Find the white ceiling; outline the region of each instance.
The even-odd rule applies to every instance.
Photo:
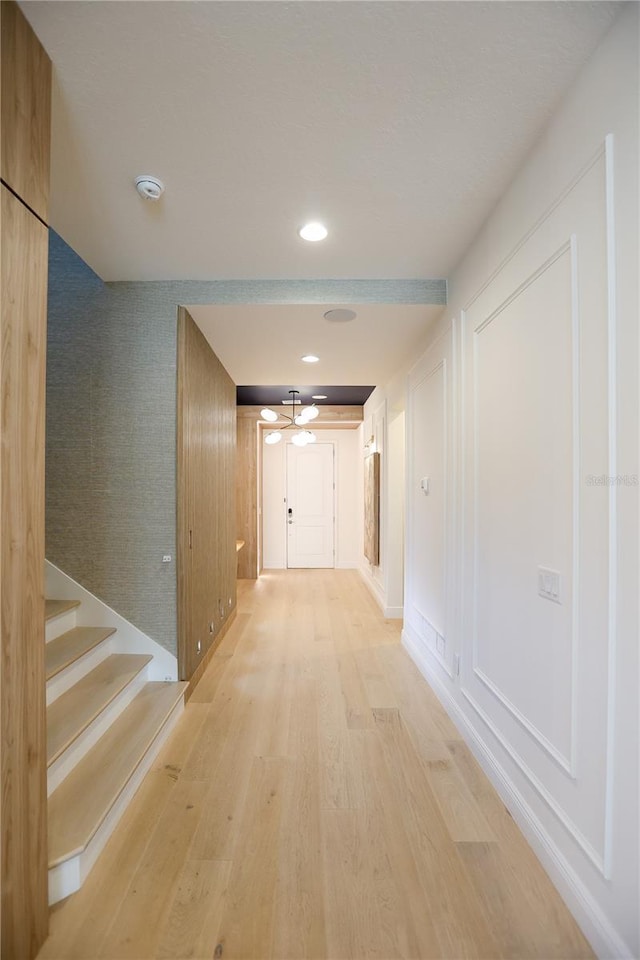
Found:
[[[446,277],[517,168],[564,91],[616,14],[618,4],[581,2],[225,2],[59,2],[24,0],[22,6],[55,65],[51,224],[104,280],[191,278],[385,278]],[[136,197],[132,179],[144,173],[157,175],[167,184],[164,198],[155,206]],[[331,234],[323,244],[306,244],[297,237],[296,228],[310,218],[324,220]]]
[[[345,323],[325,321],[323,314],[334,305],[289,305],[190,306],[189,311],[236,384],[332,384],[353,385],[386,383],[405,361],[417,356],[429,326],[442,311],[441,306],[416,306],[379,304],[349,305],[357,314],[355,320]],[[309,353],[319,356],[320,363],[305,364],[300,358]]]
[[[290,2],[139,2],[46,2],[23,0],[21,5],[54,62],[51,224],[104,280],[312,278],[397,279],[447,277],[537,137],[564,92],[617,13],[618,4],[581,2]],[[192,313],[237,384],[368,384],[385,382],[413,352],[442,307],[360,305],[355,323],[340,326],[323,321],[320,306],[196,306]],[[157,205],[137,198],[132,182],[137,174],[157,175],[167,190]],[[311,245],[299,239],[296,228],[309,219],[321,219],[330,230],[327,241]],[[308,369],[298,358],[309,349],[322,357],[322,363]]]

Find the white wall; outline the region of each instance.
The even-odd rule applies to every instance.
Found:
[[[407,381],[407,505],[406,561],[405,629],[421,641],[450,675],[453,668],[453,645],[450,641],[454,628],[456,612],[454,581],[456,478],[456,351],[455,324],[448,323],[411,371]]]
[[[353,568],[358,566],[362,550],[363,485],[360,471],[361,434],[359,429],[327,429],[314,427],[319,442],[332,442],[335,446],[336,482],[336,567]],[[282,442],[276,445],[263,445],[262,453],[263,489],[262,515],[263,519],[263,568],[268,569],[286,569],[286,444]]]
[[[390,408],[387,429],[387,451],[389,466],[387,474],[388,494],[386,501],[386,601],[384,605],[385,616],[399,619],[403,618],[404,599],[405,506],[405,417],[404,410],[398,412]]]
[[[639,956],[638,909],[638,4],[627,4],[449,282],[449,305],[426,351],[407,378],[407,555],[404,641],[480,758],[598,953],[609,958]],[[560,603],[538,596],[538,567],[560,572]],[[429,497],[418,488],[421,475],[432,479]],[[591,478],[620,477],[614,486]]]

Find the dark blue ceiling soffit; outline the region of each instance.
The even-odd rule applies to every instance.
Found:
[[[300,393],[299,399],[304,404],[316,403],[320,406],[325,405],[363,405],[374,389],[374,386],[304,386],[293,384],[276,386],[254,385],[237,386],[237,404],[241,406],[248,405],[274,406],[281,407],[283,399],[290,399],[288,390],[297,389]],[[327,395],[327,400],[315,401],[311,398],[315,394]]]

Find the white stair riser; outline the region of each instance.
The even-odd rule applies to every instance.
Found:
[[[49,904],[52,905],[79,889],[103,849],[164,743],[173,729],[184,709],[184,700],[181,696],[178,702],[169,715],[107,816],[84,850],[76,856],[55,866],[49,870]]]
[[[46,621],[45,628],[45,641],[48,643],[77,626],[77,616],[78,606]]]
[[[148,665],[128,683],[117,695],[48,768],[47,783],[47,795],[50,796],[77,764],[106,732],[110,726],[140,691],[148,679]]]
[[[57,698],[67,691],[108,656],[112,653],[111,637],[108,637],[46,682],[46,702],[47,706],[54,702]]]

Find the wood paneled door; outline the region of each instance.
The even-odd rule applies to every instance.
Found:
[[[236,510],[235,506],[236,394],[235,385],[187,311],[180,307],[178,318],[178,422],[177,437],[178,657],[180,679],[191,679],[235,612],[236,598]]]

